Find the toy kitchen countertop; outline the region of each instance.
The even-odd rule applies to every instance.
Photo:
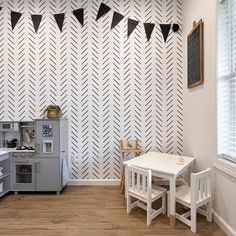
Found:
[[[2,148],[0,148],[0,155],[2,155],[8,153],[10,152]]]
[[[3,150],[0,149],[0,161],[7,159],[5,158],[9,156],[4,154],[8,154],[10,152]]]
[[[30,150],[26,149],[22,150],[18,150],[15,148],[0,148],[0,155],[2,155],[8,153],[14,153],[25,152],[29,152],[33,153],[36,151],[34,150]]]

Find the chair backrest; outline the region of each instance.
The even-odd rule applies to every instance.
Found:
[[[127,186],[128,191],[130,190],[135,193],[142,196],[150,196],[152,185],[152,175],[151,170],[146,170],[133,166],[127,166],[127,170],[128,174],[127,179],[128,177]]]
[[[205,170],[197,173],[192,173],[191,176],[191,202],[193,203],[197,203],[202,201],[210,197],[211,197],[211,183],[212,173],[211,168],[209,168]]]
[[[137,139],[135,140],[121,140],[120,143],[120,148],[124,150],[134,150],[138,148],[138,141]]]

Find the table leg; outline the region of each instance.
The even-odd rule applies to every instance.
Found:
[[[194,169],[194,161],[189,168],[188,179],[187,181],[189,186],[191,186],[191,174],[193,173]]]
[[[125,186],[124,180],[125,176],[124,175],[124,163],[123,165],[125,154],[124,156],[124,152],[121,152],[122,159],[121,162],[121,176],[120,187],[122,195],[124,192],[124,184]]]
[[[127,198],[127,194],[128,196],[127,191],[128,182],[127,184],[128,180],[128,173],[126,165],[124,166],[125,170],[125,187],[124,185],[125,189],[125,198]]]
[[[124,158],[124,154],[125,153],[121,152],[121,175],[120,180],[121,178],[120,185],[121,187],[122,183],[122,179],[124,172],[124,164],[123,166]]]
[[[171,226],[175,226],[175,219],[176,205],[175,201],[176,187],[176,181],[175,177],[174,177],[170,179],[170,204],[169,202],[170,206],[170,224]]]

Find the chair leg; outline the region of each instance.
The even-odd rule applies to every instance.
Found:
[[[124,174],[125,169],[123,167],[122,169],[121,182],[120,184],[121,194],[123,194],[125,189],[125,172]]]
[[[162,210],[163,208],[162,212],[163,216],[166,212],[166,195],[165,193],[162,197]]]
[[[147,204],[147,225],[150,225],[151,223],[151,219],[152,205],[150,201],[148,201]]]
[[[212,220],[212,202],[210,202],[212,201],[208,202],[207,207],[207,221],[211,222]]]
[[[167,193],[167,216],[170,217],[170,209],[169,204],[170,206],[170,200],[169,193]]]
[[[196,208],[191,206],[191,231],[195,233],[196,233],[196,229],[197,215]]]
[[[131,212],[131,197],[129,194],[127,197],[127,214],[130,214]]]

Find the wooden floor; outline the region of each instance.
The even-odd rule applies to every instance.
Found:
[[[118,187],[101,187],[97,186],[83,187],[70,186],[65,188],[62,193],[58,196],[52,193],[48,194],[42,193],[40,194],[30,193],[15,195],[11,194],[1,199],[0,200],[0,235],[25,236],[89,236],[93,235],[98,236],[115,236],[128,235],[126,236],[155,235],[181,236],[185,235],[208,236],[218,236],[225,235],[215,223],[209,223],[202,216],[198,217],[198,234],[193,234],[188,227],[178,221],[175,228],[169,227],[169,218],[166,216],[160,216],[154,219],[151,226],[146,226],[146,219],[145,212],[140,209],[134,209],[131,215],[127,215],[123,195],[121,195]]]

